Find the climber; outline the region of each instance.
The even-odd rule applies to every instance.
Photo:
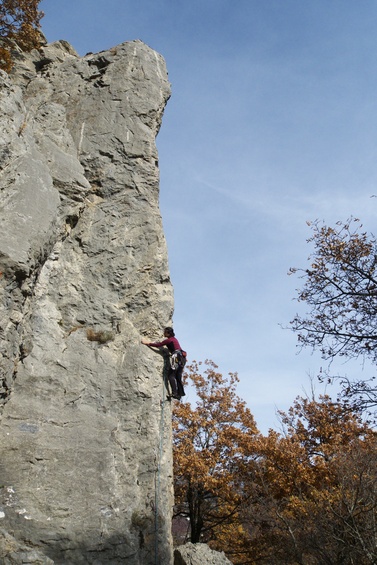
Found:
[[[144,339],[141,340],[142,344],[152,347],[157,347],[157,348],[165,346],[168,348],[170,355],[170,366],[168,376],[169,381],[172,391],[172,398],[179,400],[185,395],[182,378],[183,369],[186,362],[186,352],[183,351],[175,335],[173,328],[167,326],[164,330],[164,340],[160,342],[149,342]]]

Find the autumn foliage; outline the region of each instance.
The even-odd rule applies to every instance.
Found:
[[[320,400],[298,398],[287,414],[281,413],[284,429],[283,433],[270,432],[260,443],[260,475],[264,491],[260,501],[248,515],[249,523],[256,523],[255,516],[259,516],[259,536],[250,542],[255,556],[259,555],[261,563],[312,564],[338,563],[359,564],[374,563],[377,558],[377,551],[374,540],[377,533],[375,522],[377,515],[377,444],[374,432],[361,422],[358,416],[344,410],[343,406],[324,395]]]
[[[254,420],[244,403],[236,394],[237,375],[222,376],[214,363],[207,361],[204,372],[201,364],[193,363],[188,369],[186,377],[195,388],[198,398],[196,407],[184,402],[174,407],[174,458],[176,515],[188,518],[187,539],[194,542],[203,541],[224,552],[234,564],[296,565],[329,564],[361,565],[377,563],[377,435],[358,415],[326,396],[315,398],[297,398],[287,413],[280,412],[282,431],[271,430],[265,437],[257,431]]]
[[[319,350],[324,358],[330,362],[337,357],[345,359],[367,359],[375,365],[377,361],[377,241],[374,235],[365,232],[359,220],[352,218],[345,223],[339,222],[333,227],[327,226],[317,221],[310,225],[313,235],[307,240],[315,249],[309,258],[310,266],[305,269],[291,269],[290,273],[298,273],[304,285],[298,291],[298,301],[310,307],[305,315],[297,314],[291,323],[291,327],[297,334],[300,346]],[[342,399],[357,411],[375,408],[377,404],[377,389],[373,378],[356,381],[341,377]]]
[[[233,372],[225,379],[217,370],[217,366],[211,361],[206,361],[203,368],[201,363],[194,362],[186,369],[186,377],[195,388],[199,400],[194,408],[187,402],[179,404],[174,408],[173,421],[174,439],[175,515],[189,518],[190,529],[189,538],[192,542],[219,540],[227,537],[232,528],[240,526],[237,516],[241,505],[245,500],[244,477],[253,468],[253,444],[257,431],[254,419],[246,405],[236,394],[235,389],[238,378]]]
[[[298,291],[298,300],[307,304],[311,308],[305,316],[297,315],[292,322],[292,328],[297,334],[301,345],[319,348],[324,358],[331,359],[337,356],[352,358],[363,356],[377,362],[377,333],[375,323],[377,311],[377,242],[374,236],[366,234],[358,219],[351,219],[345,223],[338,222],[335,228],[324,225],[318,222],[311,224],[313,235],[307,242],[314,244],[314,251],[310,259],[310,266],[305,269],[291,269],[291,272],[299,272],[304,282],[303,288]]]
[[[37,9],[41,0],[1,0],[0,5],[0,69],[10,72],[12,65],[12,46],[16,43],[18,47],[25,51],[29,51],[34,48],[40,46],[40,21],[43,16],[42,12]]]
[[[228,380],[216,371],[218,366],[207,360],[205,372],[197,362],[190,366],[186,377],[196,389],[198,405],[180,404],[174,410],[174,455],[176,515],[188,518],[187,538],[194,542],[203,541],[224,552],[235,565],[376,565],[377,558],[377,435],[372,425],[372,408],[377,408],[377,388],[372,377],[354,382],[340,376],[341,393],[335,402],[329,396],[297,398],[288,412],[280,412],[281,431],[270,430],[265,437],[257,431],[253,418],[245,404],[235,393],[238,376],[230,373]],[[308,269],[290,269],[301,277],[303,284],[297,299],[308,307],[307,314],[295,316],[291,324],[302,346],[320,350],[324,359],[330,362],[337,357],[369,359],[374,365],[377,361],[377,239],[364,231],[359,221],[353,218],[332,228],[317,221],[310,225],[313,233],[308,241],[314,248]]]

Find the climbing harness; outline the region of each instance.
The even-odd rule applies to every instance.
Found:
[[[184,367],[186,363],[186,358],[187,354],[185,351],[181,350],[176,350],[171,354],[170,361],[170,365],[173,370],[177,370],[179,366],[180,367]]]

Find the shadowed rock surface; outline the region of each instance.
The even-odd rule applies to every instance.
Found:
[[[23,565],[27,564],[34,565],[54,565],[53,561],[38,551],[29,547],[25,544],[18,542],[6,532],[0,529],[0,563],[3,565]]]
[[[57,564],[165,564],[172,563],[171,524],[172,488],[170,405],[164,400],[163,358],[140,345],[140,335],[160,338],[162,327],[171,321],[174,303],[158,201],[159,191],[158,159],[155,142],[170,89],[163,57],[139,41],[126,43],[104,52],[79,58],[71,46],[62,40],[26,55],[19,53],[11,76],[0,74],[0,400],[0,525],[6,533],[0,539],[0,547],[4,550],[5,539],[28,545]]]

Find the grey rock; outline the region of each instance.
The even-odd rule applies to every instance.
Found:
[[[196,544],[188,543],[187,544],[177,547],[174,552],[174,565],[231,565],[231,563],[223,552],[218,552],[211,549],[208,545],[200,543]]]
[[[24,544],[19,542],[5,531],[0,528],[0,563],[3,565],[23,565],[27,564],[34,565],[54,565],[54,561],[49,558],[42,553]]]
[[[159,209],[159,170],[155,140],[170,91],[164,59],[140,41],[125,43],[110,50],[80,58],[68,43],[60,41],[26,55],[20,52],[11,75],[0,74],[0,338],[0,525],[21,543],[26,542],[58,564],[169,564],[173,561],[170,529],[172,504],[171,407],[165,399],[164,358],[141,345],[140,336],[160,337],[162,327],[172,322],[173,300],[166,246]]]

